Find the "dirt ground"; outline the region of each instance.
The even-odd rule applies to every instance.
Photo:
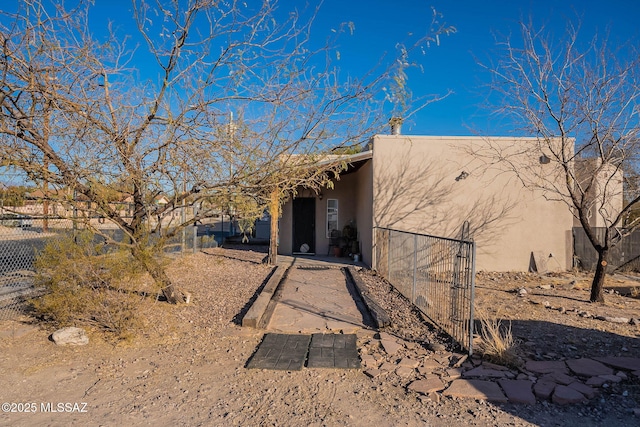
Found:
[[[362,370],[305,369],[295,372],[245,369],[245,364],[262,338],[261,331],[239,327],[240,319],[272,269],[261,263],[265,253],[218,248],[175,260],[169,271],[176,284],[193,295],[191,304],[175,306],[146,299],[139,306],[148,323],[132,341],[117,342],[98,331],[89,331],[90,345],[79,347],[59,347],[49,340],[52,328],[35,324],[28,317],[0,323],[0,403],[16,403],[0,413],[0,424],[16,426],[51,425],[205,425],[362,426],[366,425],[503,426],[627,426],[640,425],[640,419],[631,412],[640,406],[640,383],[635,376],[607,390],[586,404],[559,406],[548,402],[531,405],[498,404],[466,399],[443,398],[438,402],[408,391],[404,382],[366,376]],[[518,273],[478,273],[476,290],[476,311],[509,321],[523,357],[538,360],[609,355],[640,357],[640,328],[635,320],[640,318],[639,282],[632,277],[614,276],[607,280],[606,306],[588,304],[588,276],[569,274],[546,276]],[[373,294],[380,295],[380,304],[389,311],[393,323],[388,332],[413,340],[417,347],[438,341],[450,348],[449,341],[421,319],[402,297],[389,291],[388,284],[364,270],[362,275]]]

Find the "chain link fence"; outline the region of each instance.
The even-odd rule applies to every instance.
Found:
[[[16,213],[0,213],[0,321],[15,318],[25,310],[28,299],[34,297],[38,291],[35,286],[35,270],[34,263],[38,254],[50,240],[72,234],[82,228],[82,224],[74,225],[73,219],[49,217],[45,219]],[[217,247],[228,233],[218,231],[211,225],[188,226],[166,241],[163,250],[166,255],[176,255],[194,253],[202,249]],[[115,226],[97,218],[91,220],[92,226],[116,241],[122,241],[124,233]]]
[[[447,333],[463,348],[472,354],[474,316],[473,308],[475,277],[475,244],[465,239],[452,239],[381,228],[375,228],[375,253],[374,268],[419,309],[435,324]]]

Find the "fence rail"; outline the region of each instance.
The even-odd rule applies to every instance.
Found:
[[[472,346],[474,317],[473,308],[475,277],[475,243],[465,239],[453,239],[407,232],[383,228],[375,228],[375,239],[374,268],[433,322],[452,337],[460,346],[472,354]]]
[[[640,230],[636,230],[619,240],[614,247],[610,249],[608,262],[610,270],[619,269],[626,271],[640,271]],[[597,263],[598,256],[596,251],[588,239],[584,230],[582,227],[573,227],[574,249],[574,266],[579,267],[585,270],[594,270]],[[603,227],[594,227],[594,232],[599,240],[603,241],[606,229]]]
[[[15,317],[24,309],[26,300],[34,295],[36,291],[34,284],[35,273],[34,262],[38,254],[51,239],[59,238],[66,234],[71,233],[84,226],[80,223],[75,228],[72,220],[63,218],[50,217],[45,219],[25,216],[14,218],[0,218],[0,320],[7,320]],[[204,248],[218,247],[218,240],[222,238],[221,232],[214,232],[212,228],[205,225],[200,225],[196,227],[186,227],[184,233],[179,233],[174,237],[166,242],[164,248],[165,253],[191,253]],[[117,241],[123,239],[123,233],[114,226],[96,219],[95,227]]]

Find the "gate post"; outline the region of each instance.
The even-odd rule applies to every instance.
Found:
[[[414,268],[413,269],[413,278],[412,297],[411,301],[414,305],[416,301],[416,297],[417,275],[417,234],[414,234],[414,238],[413,263]]]
[[[388,257],[387,272],[387,281],[388,279],[390,283],[391,281],[391,231],[389,228],[388,233],[388,245],[387,249],[388,253],[387,259]]]

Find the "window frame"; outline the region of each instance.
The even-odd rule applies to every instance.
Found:
[[[326,238],[331,238],[331,233],[334,228],[330,228],[331,223],[335,222],[335,230],[339,230],[339,199],[327,199],[326,212],[326,221],[325,226],[326,234]],[[335,202],[335,206],[333,207],[330,206],[330,202]]]

